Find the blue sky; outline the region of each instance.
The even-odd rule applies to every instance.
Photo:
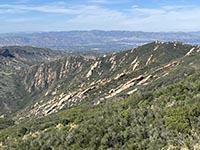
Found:
[[[80,30],[121,30],[144,31],[156,32],[157,31],[162,31],[166,32],[171,31],[200,31],[200,0],[61,0],[54,1],[56,0],[0,0],[0,32],[12,32],[35,31],[57,31]]]

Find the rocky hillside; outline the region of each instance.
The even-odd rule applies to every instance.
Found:
[[[185,149],[198,150],[200,147],[199,138],[200,140],[199,121],[200,117],[199,104],[199,73],[197,73],[180,82],[153,92],[137,92],[122,101],[103,103],[92,107],[87,105],[83,105],[67,110],[39,119],[33,119],[29,121],[0,131],[0,149],[5,150],[14,149],[19,150],[34,149],[38,150],[53,149],[57,150],[80,149],[89,149],[93,150],[100,149],[122,149],[126,150],[135,149],[145,149],[149,150],[153,149],[158,150],[162,149],[164,150]]]
[[[154,42],[131,50],[113,54],[108,56],[93,58],[88,58],[80,56],[69,56],[63,59],[30,67],[19,72],[17,79],[18,83],[22,86],[30,98],[30,102],[25,109],[18,113],[17,118],[23,119],[34,116],[37,117],[45,116],[66,108],[70,108],[79,105],[83,103],[87,103],[91,105],[97,105],[104,101],[117,99],[116,100],[121,99],[137,91],[153,90],[172,83],[177,82],[198,70],[198,62],[194,62],[198,56],[199,48],[181,43],[169,43]],[[189,67],[187,62],[191,62]]]
[[[200,69],[200,47],[177,42],[153,42],[130,50],[106,56],[99,57],[67,56],[63,58],[52,61],[38,62],[34,65],[27,65],[27,63],[20,69],[13,68],[14,72],[3,72],[2,76],[4,80],[1,84],[9,89],[6,92],[3,87],[0,94],[4,96],[1,100],[0,135],[0,149],[6,150],[13,149],[98,149],[191,149],[199,150],[200,146],[199,125],[200,114],[199,97],[200,85],[199,81]],[[16,55],[5,49],[1,56],[14,62]],[[9,84],[4,83],[8,80]]]
[[[29,99],[21,110],[14,114],[11,119],[5,118],[0,119],[0,148],[4,150],[14,149],[18,150],[33,149],[89,149],[93,150],[100,149],[122,149],[126,150],[133,149],[146,149],[150,150],[155,149],[169,150],[180,149],[191,149],[198,150],[200,147],[200,136],[199,125],[200,113],[199,109],[200,73],[200,47],[183,44],[184,43],[170,42],[165,43],[159,42],[154,42],[134,49],[106,56],[94,58],[90,58],[79,56],[70,56],[51,62],[35,65],[21,70],[16,76],[18,83],[26,93]]]
[[[0,108],[1,106],[0,114],[6,113],[10,113],[13,111],[21,108],[31,99],[28,94],[24,89],[22,84],[18,81],[18,75],[20,71],[28,67],[46,62],[46,63],[61,58],[66,53],[58,51],[53,51],[48,49],[29,47],[25,47],[13,46],[11,47],[1,47],[0,50]]]

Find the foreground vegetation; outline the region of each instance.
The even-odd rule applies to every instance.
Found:
[[[153,92],[149,92],[143,93],[139,92],[134,94],[122,101],[110,102],[106,102],[92,107],[85,104],[68,110],[64,110],[58,113],[39,119],[31,120],[26,123],[22,123],[0,131],[0,149],[7,150],[13,149],[20,150],[59,150],[63,149],[67,150],[80,149],[94,150],[98,149],[102,150],[107,149],[140,149],[138,150],[146,149],[150,150],[161,149],[179,149],[183,148],[190,149],[200,148],[200,105],[199,101],[200,97],[200,73],[196,73],[185,80]],[[12,121],[7,123],[12,125]],[[6,122],[0,122],[2,124]]]

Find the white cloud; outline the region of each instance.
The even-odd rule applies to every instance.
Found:
[[[61,6],[60,3],[58,5],[48,4],[50,5],[35,6],[19,5],[0,5],[0,11],[3,10],[12,11],[16,13],[19,12],[30,12],[32,11],[44,13],[57,13],[69,15],[74,15],[83,13],[87,13],[87,12],[96,10],[97,6],[89,5],[80,5],[72,7],[69,7]],[[7,13],[6,11],[5,14]]]
[[[68,24],[73,26],[77,28],[79,27],[85,29],[105,29],[110,30],[114,29],[127,30],[133,30],[156,31],[183,31],[196,30],[200,30],[200,9],[195,6],[174,6],[176,7],[169,6],[159,8],[153,8],[151,9],[147,8],[133,7],[128,10],[118,11],[104,8],[100,7],[96,7],[94,12],[88,13],[83,13],[78,15],[72,19],[67,21]]]
[[[34,11],[48,13],[59,13],[74,14],[75,12],[75,10],[63,8],[62,7],[52,6],[47,5],[39,6],[34,6],[18,5],[0,5],[0,9],[4,9],[16,11],[17,9],[20,13],[20,11]]]
[[[90,5],[81,5],[69,6],[64,2],[60,1],[60,2],[53,3],[39,6],[21,5],[0,5],[0,14],[18,13],[31,12],[37,12],[41,13],[41,19],[43,16],[43,14],[60,14],[72,19],[58,20],[54,21],[55,18],[52,18],[52,24],[45,28],[52,30],[63,30],[80,29],[84,30],[93,29],[116,30],[132,30],[155,31],[179,31],[200,30],[200,11],[199,6],[166,6],[158,8],[143,8],[135,5],[125,10],[117,10],[111,9],[107,7],[96,4]],[[17,18],[10,18],[10,21],[17,22],[26,22],[37,21],[29,18],[21,17],[21,15]],[[88,2],[99,3],[107,3],[109,0],[88,0]],[[43,18],[44,22],[46,18]],[[39,22],[37,26],[40,26]],[[45,25],[41,25],[41,27]]]

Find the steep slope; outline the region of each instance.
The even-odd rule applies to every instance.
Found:
[[[200,146],[199,139],[200,139],[199,122],[200,117],[199,104],[199,93],[200,85],[199,81],[200,69],[200,47],[176,42],[153,42],[128,51],[117,53],[107,56],[92,58],[77,56],[70,56],[51,62],[47,62],[22,69],[14,75],[9,75],[16,79],[14,85],[17,85],[19,94],[27,93],[21,97],[28,100],[21,101],[25,103],[21,109],[10,118],[0,117],[0,149],[31,149],[126,149],[164,149],[193,149],[198,150]],[[3,53],[4,57],[13,58],[12,54],[7,53]],[[4,108],[9,105],[4,100]],[[17,96],[16,102],[21,102]]]
[[[31,67],[20,73],[19,81],[22,80],[23,85],[32,98],[32,102],[26,109],[19,113],[17,118],[23,119],[24,117],[39,116],[45,116],[56,112],[62,109],[73,107],[82,103],[88,103],[94,105],[101,103],[103,101],[111,99],[122,99],[128,95],[137,91],[149,90],[153,90],[168,84],[179,81],[188,75],[194,73],[198,68],[199,63],[195,57],[198,57],[199,47],[195,47],[190,45],[186,45],[182,43],[169,43],[154,42],[135,49],[114,54],[110,56],[98,57],[94,60],[84,58],[79,56],[77,57],[72,56],[58,61]],[[189,61],[193,64],[189,69],[188,62]],[[183,67],[185,70],[180,71]]]
[[[27,92],[25,91],[23,86],[18,82],[17,77],[20,71],[25,68],[38,64],[55,60],[61,58],[64,54],[64,52],[57,51],[53,51],[48,49],[29,47],[9,46],[11,47],[1,47],[0,50],[0,105],[1,111],[0,109],[0,114],[6,113],[10,113],[19,109],[20,109],[25,106],[27,102],[31,99]]]
[[[200,124],[199,96],[200,86],[200,73],[196,73],[188,77],[182,81],[160,89],[154,92],[143,93],[139,92],[132,95],[123,101],[113,102],[108,102],[95,106],[82,105],[77,107],[54,114],[50,116],[20,124],[0,132],[0,148],[4,150],[10,149],[23,150],[27,149],[31,150],[40,149],[64,149],[68,150],[75,149],[89,149],[93,150],[110,149],[121,149],[125,150],[136,149],[158,150],[185,149],[191,149],[198,150],[200,147],[199,138],[200,140],[200,132],[199,128]]]

